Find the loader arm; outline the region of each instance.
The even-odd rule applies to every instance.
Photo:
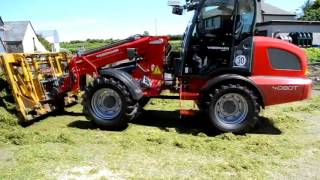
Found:
[[[110,68],[123,71],[131,75],[135,80],[140,81],[145,77],[146,77],[152,81],[152,88],[146,89],[145,94],[153,95],[159,95],[161,88],[166,57],[166,49],[168,45],[169,37],[134,36],[124,40],[96,49],[85,51],[72,59],[70,65],[70,69],[72,73],[73,80],[72,89],[73,91],[84,90],[88,82],[88,76],[94,79],[95,78],[101,76],[101,71]]]

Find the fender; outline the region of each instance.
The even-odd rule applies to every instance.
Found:
[[[237,82],[238,81],[243,82],[248,85],[252,88],[258,92],[261,100],[261,106],[264,107],[265,99],[264,95],[262,92],[253,81],[243,76],[236,74],[226,74],[219,76],[212,79],[207,82],[201,89],[202,92],[207,92],[213,87],[220,84],[220,83],[233,81]]]
[[[100,75],[103,76],[112,77],[117,79],[123,83],[128,89],[134,100],[140,100],[143,96],[143,92],[140,86],[136,81],[131,75],[123,71],[115,69],[104,69],[100,71]]]

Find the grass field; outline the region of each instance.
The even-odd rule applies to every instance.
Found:
[[[202,124],[203,119],[198,117],[190,119],[180,119],[175,111],[179,105],[178,101],[160,100],[154,100],[148,106],[145,113],[137,120],[131,123],[127,129],[119,132],[102,131],[91,125],[82,115],[80,105],[68,108],[64,114],[51,116],[26,128],[20,127],[16,125],[14,116],[7,112],[4,108],[0,108],[0,179],[73,179],[77,178],[88,179],[125,179],[129,178],[138,179],[164,179],[168,178],[177,179],[229,179],[233,178],[242,179],[302,179],[307,178],[320,179],[320,96],[315,96],[312,100],[269,108],[261,114],[260,123],[255,130],[245,136],[236,136],[232,134],[221,134],[213,130],[208,129]],[[166,112],[156,111],[160,109]]]

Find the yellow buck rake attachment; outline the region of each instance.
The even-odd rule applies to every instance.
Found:
[[[16,110],[21,124],[47,114],[60,108],[63,109],[66,101],[70,102],[75,99],[73,95],[66,93],[62,93],[58,90],[65,77],[69,77],[68,66],[71,59],[71,56],[65,53],[44,53],[42,54],[0,54],[0,66],[8,84],[9,84],[11,92],[16,104]]]

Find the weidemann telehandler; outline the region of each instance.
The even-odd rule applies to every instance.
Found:
[[[261,108],[272,105],[304,100],[311,96],[312,83],[307,77],[308,72],[306,55],[302,49],[287,42],[271,38],[254,36],[257,11],[257,0],[187,0],[185,5],[181,6],[177,1],[168,2],[173,8],[173,14],[182,15],[184,10],[193,11],[194,14],[183,36],[182,50],[179,54],[172,52],[168,37],[164,36],[157,37],[137,35],[101,48],[81,52],[64,66],[60,76],[47,76],[48,80],[39,83],[39,87],[46,86],[42,89],[48,96],[43,96],[33,105],[28,105],[20,100],[24,106],[28,106],[27,110],[17,106],[25,121],[41,115],[39,109],[45,106],[49,109],[55,109],[61,105],[61,98],[84,90],[83,103],[84,113],[86,117],[99,127],[108,129],[126,125],[129,121],[135,118],[150,98],[174,98],[176,97],[161,96],[161,92],[168,89],[175,93],[179,93],[178,100],[193,100],[197,105],[200,111],[205,112],[212,126],[224,132],[242,133],[247,131],[255,125]],[[46,66],[35,66],[25,54],[24,66],[29,66],[26,71],[31,70],[30,81],[37,78],[36,74],[41,73]],[[193,115],[195,110],[181,109],[181,115]],[[25,94],[19,91],[19,87],[15,87],[20,97]],[[13,87],[16,80],[12,78],[10,83]],[[51,63],[51,70],[57,67]],[[16,66],[23,66],[14,61]],[[8,74],[9,65],[5,70]],[[2,58],[4,63],[6,58]]]

